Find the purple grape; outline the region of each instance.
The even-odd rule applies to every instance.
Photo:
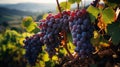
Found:
[[[77,25],[73,25],[72,29],[74,32],[77,28]]]
[[[53,24],[53,28],[56,29],[57,28],[57,24]]]
[[[79,39],[83,36],[81,34],[77,34],[77,38]]]
[[[90,20],[89,19],[85,19],[83,22],[83,25],[87,26],[90,25]]]
[[[80,33],[81,33],[81,30],[80,29],[76,29],[75,32]]]
[[[77,41],[77,46],[81,47],[80,46],[82,45],[82,41]]]
[[[48,26],[51,27],[53,24],[53,22],[48,22]]]
[[[74,31],[72,34],[73,39],[74,37],[75,39],[77,35]]]
[[[85,25],[81,25],[81,30],[84,31],[86,30],[86,26]]]
[[[73,44],[75,44],[75,46],[78,40],[77,38],[73,38]]]
[[[82,34],[82,37],[87,37],[87,33],[86,32],[82,32],[81,36]]]
[[[77,29],[81,29],[81,26],[79,25],[77,25]]]
[[[80,18],[77,20],[78,24],[82,24],[82,19]]]
[[[86,38],[85,37],[81,37],[80,41],[85,42],[86,40]]]
[[[53,22],[56,20],[54,18],[50,18],[50,21]]]
[[[49,33],[53,31],[52,30],[49,26],[47,29],[47,33],[48,31]]]
[[[75,49],[76,52],[79,52],[80,48],[78,45]]]
[[[80,48],[84,49],[88,49],[87,48],[88,45],[85,43],[84,42],[81,46],[83,47]]]

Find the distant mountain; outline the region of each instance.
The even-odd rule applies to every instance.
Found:
[[[20,17],[27,16],[33,16],[37,14],[35,13],[24,11],[17,10],[15,9],[11,9],[3,7],[0,7],[0,22],[6,21],[17,20],[22,18]]]
[[[36,12],[47,12],[56,10],[56,4],[51,4],[53,3],[48,4],[50,3],[45,4],[47,3],[19,3],[17,4],[0,4],[0,7],[5,7],[6,8],[19,10],[23,11]]]
[[[24,16],[29,15],[33,15],[35,13],[30,12],[17,10],[15,9],[11,9],[3,7],[0,7],[0,16],[3,15],[9,15],[7,16],[13,15]]]
[[[15,4],[0,4],[0,22],[7,21],[15,20],[16,23],[16,20],[20,20],[21,18],[21,17],[30,15],[33,16],[38,16],[38,15],[50,12],[55,12],[56,11],[56,7],[57,5],[53,3],[19,3]],[[72,9],[75,8],[76,8],[76,3],[71,5]],[[90,2],[91,1],[87,1],[86,5],[88,5]]]
[[[52,11],[52,12],[56,10],[57,4],[53,3],[18,3],[16,4],[0,4],[0,7],[5,7],[6,8],[19,10],[23,11],[36,12],[40,12],[40,13],[44,12],[48,12]],[[84,4],[86,5],[91,4],[89,3],[93,1],[90,1],[92,0],[88,1]],[[72,8],[76,8],[76,4],[77,3],[71,5]]]

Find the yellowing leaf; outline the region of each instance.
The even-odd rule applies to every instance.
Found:
[[[25,28],[27,31],[28,32],[32,32],[36,33],[40,30],[37,28],[37,24],[33,21],[32,17],[28,16],[28,17],[23,18],[22,24],[24,28],[25,26]]]
[[[29,27],[33,21],[32,17],[28,16],[26,17],[24,17],[22,23],[23,26],[25,27]]]
[[[69,0],[67,1],[71,3],[71,4],[75,3],[75,0]]]
[[[115,21],[115,15],[116,17],[115,12],[112,8],[107,8],[103,10],[102,14],[102,18],[101,19],[105,22],[103,23],[110,24]]]
[[[74,44],[70,41],[67,43],[67,46],[71,53],[73,53],[75,48]]]
[[[90,5],[87,9],[88,13],[89,11],[89,17],[90,15],[91,22],[95,22],[95,20],[98,16],[99,12],[100,12],[98,8],[91,6]]]
[[[42,58],[44,61],[49,61],[49,57],[47,53],[45,53]]]
[[[65,56],[67,54],[67,50],[66,52],[65,48],[61,48],[63,49],[60,49],[60,53],[64,54]]]
[[[24,49],[22,49],[21,52],[23,55],[25,54],[26,50]]]
[[[76,2],[76,3],[80,3],[82,1],[80,0],[68,0],[68,2],[70,2],[72,4]]]
[[[48,15],[49,14],[44,14],[42,18],[42,19],[46,19],[46,18]]]
[[[52,57],[52,60],[57,61],[58,59],[58,57],[56,55]]]
[[[20,37],[19,42],[23,47],[24,45],[23,40],[24,42],[25,38],[21,38]]]
[[[70,10],[71,6],[72,5],[68,2],[61,2],[60,5],[62,11],[65,10]],[[58,11],[58,8],[57,9]]]
[[[80,0],[76,0],[77,3],[80,3],[82,1]]]
[[[102,42],[100,42],[100,46],[105,47],[109,47],[110,45],[110,44]]]
[[[35,34],[31,33],[23,32],[25,33],[22,33],[23,38],[24,37],[28,37],[27,36],[29,37]]]
[[[9,49],[15,49],[16,47],[16,46],[9,43],[7,45],[8,50]]]
[[[93,32],[94,36],[94,40],[95,39],[99,37],[99,33],[96,31]]]
[[[44,61],[40,61],[39,64],[39,66],[37,67],[45,67],[45,62]]]

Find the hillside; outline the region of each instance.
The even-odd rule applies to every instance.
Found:
[[[29,15],[33,15],[35,13],[30,12],[22,11],[14,9],[4,8],[5,7],[0,7],[0,15],[17,15],[22,16]]]
[[[42,3],[19,3],[15,4],[0,4],[1,7],[5,7],[6,8],[19,10],[23,11],[36,12],[45,12],[52,11],[56,10],[56,4],[51,4],[53,3],[48,4]]]
[[[18,20],[22,18],[20,17],[27,16],[32,16],[36,15],[36,14],[32,12],[22,11],[14,9],[4,8],[5,7],[0,7],[0,22],[7,21]]]

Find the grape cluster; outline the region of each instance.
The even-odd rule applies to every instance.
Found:
[[[25,43],[24,49],[25,47],[26,51],[25,57],[31,65],[35,65],[35,63],[37,59],[38,54],[41,53],[43,44],[40,40],[40,38],[39,34],[35,34],[37,35],[33,35],[32,37],[26,37],[26,40],[24,40],[24,45]]]
[[[46,50],[48,52],[50,59],[54,54],[55,56],[56,51],[55,48],[57,48],[60,44],[61,46],[61,39],[62,39],[60,35],[60,33],[62,30],[67,31],[69,30],[68,24],[69,24],[68,18],[69,16],[69,12],[65,11],[63,11],[62,14],[59,13],[55,15],[49,14],[46,18],[45,20],[40,20],[40,22],[41,22],[39,26],[43,35],[42,35],[40,39],[42,43],[43,42],[46,46],[47,47]]]
[[[68,11],[64,11],[61,13],[55,14],[57,15],[50,14],[45,18],[47,19],[44,19],[40,20],[40,23],[39,28],[41,29],[40,33],[37,34],[33,36],[28,38],[28,36],[24,42],[26,51],[25,57],[26,57],[31,65],[34,65],[36,61],[37,57],[40,51],[41,53],[42,49],[42,45],[46,44],[46,51],[48,52],[49,58],[53,58],[51,57],[57,53],[56,48],[60,47],[59,46],[64,44],[63,41],[64,40],[66,39],[64,33],[68,33],[71,32],[73,40],[73,44],[76,46],[75,51],[78,52],[80,57],[86,57],[90,55],[93,50],[93,48],[90,42],[90,38],[91,38],[93,34],[92,35],[93,31],[93,27],[90,21],[88,14],[85,9],[81,9],[83,10]]]
[[[96,7],[98,3],[100,0],[96,0],[92,2],[91,5],[95,7]]]
[[[93,27],[90,21],[88,14],[85,9],[81,9],[83,10],[78,10],[71,12],[71,14],[69,18],[70,22],[69,23],[69,28],[70,28],[73,40],[73,44],[76,46],[75,51],[78,52],[79,56],[82,58],[89,56],[93,50],[93,48],[90,42],[90,38],[91,38],[93,34],[92,35],[93,31]]]

